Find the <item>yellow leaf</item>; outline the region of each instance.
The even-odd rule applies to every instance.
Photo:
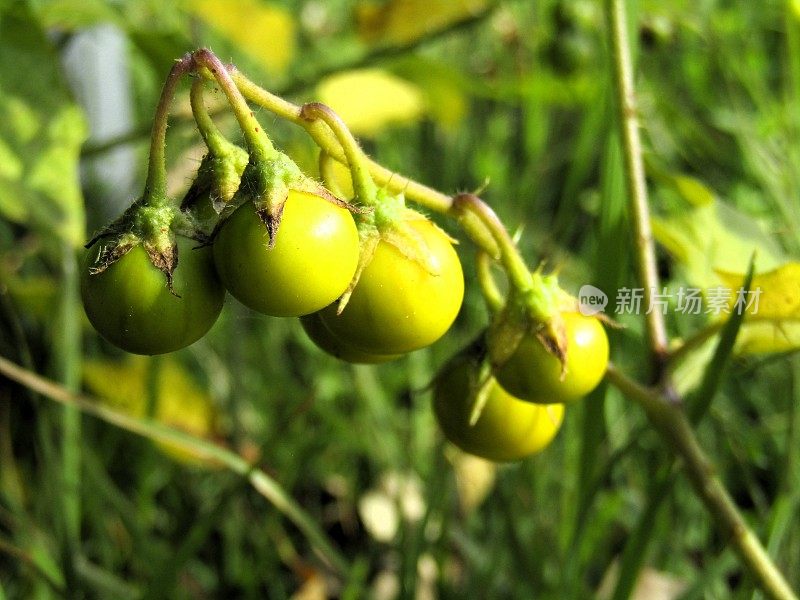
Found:
[[[161,423],[201,438],[209,438],[216,434],[216,415],[211,398],[190,376],[176,360],[166,357],[157,359],[160,363],[155,367],[153,359],[141,356],[132,356],[124,361],[89,360],[84,363],[83,379],[86,387],[109,405],[139,419],[148,416],[148,380],[151,368],[157,368],[156,398],[154,404],[152,417]],[[181,461],[189,463],[202,462],[195,454],[170,444],[158,443],[161,450]]]
[[[789,262],[771,271],[754,276],[750,287],[751,291],[749,297],[758,296],[747,308],[749,318],[760,320],[800,319],[800,262]],[[733,293],[729,304],[732,309],[736,299],[736,294],[743,284],[745,275],[722,272],[717,273],[725,284]]]
[[[145,417],[147,402],[146,382],[147,358],[136,356],[122,362],[118,362],[103,360],[86,360],[83,365],[83,379],[85,387],[96,395],[110,406],[136,417]]]
[[[280,74],[285,71],[295,54],[295,36],[296,24],[291,14],[282,7],[257,0],[186,0],[185,5],[187,11],[197,16],[221,34],[229,39],[271,73]]]
[[[754,276],[749,293],[745,296],[742,287],[744,275],[719,271],[718,275],[730,292],[728,306],[730,312],[746,309],[747,317],[737,338],[736,353],[747,354],[788,351],[800,348],[800,262],[789,262],[773,270]]]
[[[796,321],[765,321],[745,322],[738,335],[735,347],[735,353],[742,355],[791,351],[800,348],[800,322]]]
[[[355,135],[373,136],[389,125],[413,122],[421,118],[424,111],[424,96],[417,86],[380,69],[372,68],[347,71],[330,76],[321,81],[317,88],[317,96],[320,101],[332,107],[342,118]]]
[[[356,7],[356,20],[359,33],[363,39],[369,43],[379,42],[383,45],[402,45],[410,43],[424,36],[475,16],[485,11],[492,3],[488,0],[390,0],[378,6],[372,2],[363,2]]]

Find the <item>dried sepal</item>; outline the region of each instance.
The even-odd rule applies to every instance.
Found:
[[[168,288],[173,295],[178,296],[173,286],[173,275],[178,263],[178,251],[176,235],[180,235],[197,240],[200,245],[209,237],[197,230],[194,222],[189,216],[167,201],[147,203],[140,199],[133,203],[122,215],[100,230],[86,245],[87,250],[102,241],[97,256],[90,268],[90,274],[95,275],[103,272],[137,246],[141,244],[151,263],[164,274]]]
[[[103,272],[114,263],[120,259],[134,247],[140,243],[140,241],[137,236],[131,234],[126,236],[112,237],[105,243],[100,244],[97,258],[93,261],[93,265],[89,269],[90,275],[95,275]],[[87,250],[91,248],[98,242],[112,234],[97,234],[86,246]]]
[[[363,272],[372,260],[379,244],[381,240],[380,236],[376,230],[366,231],[362,229],[359,232],[360,241],[359,248],[359,258],[355,273],[350,283],[345,291],[340,298],[337,305],[337,315],[341,315],[348,303],[350,298],[358,283]]]
[[[495,381],[492,372],[491,364],[483,357],[477,362],[477,366],[474,370],[470,370],[470,391],[472,403],[472,408],[470,413],[469,422],[469,426],[475,426],[479,420],[489,398]]]
[[[268,237],[268,248],[270,249],[274,248],[277,238],[278,231],[282,218],[285,205],[285,199],[284,201],[275,207],[274,208],[272,213],[266,209],[256,209],[256,213],[261,221],[266,226]]]
[[[173,237],[170,243],[165,245],[161,244],[155,244],[144,241],[143,246],[152,264],[162,272],[166,278],[168,288],[171,294],[177,297],[181,297],[176,292],[173,286],[173,278],[174,272],[177,267],[179,257],[177,244]]]
[[[566,375],[567,353],[569,349],[566,329],[563,320],[558,312],[549,321],[541,326],[534,332],[537,339],[544,347],[547,351],[558,359],[561,365],[560,378],[563,381]]]

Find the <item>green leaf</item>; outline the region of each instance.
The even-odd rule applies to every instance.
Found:
[[[57,236],[78,247],[84,240],[84,216],[78,169],[80,147],[87,134],[87,128],[81,111],[71,100],[59,68],[59,61],[39,24],[28,14],[0,14],[0,37],[3,41],[3,51],[0,55],[0,110],[4,116],[0,123],[0,216]]]
[[[746,317],[748,314],[746,310],[733,310],[723,328],[712,358],[705,368],[702,381],[692,400],[689,410],[689,418],[694,425],[698,424],[708,410],[720,384],[725,367],[733,352],[736,341]],[[751,257],[751,262],[740,287],[745,293],[753,289],[754,267],[754,261]]]
[[[28,178],[28,186],[41,194],[43,199],[50,200],[49,214],[41,216],[52,224],[62,238],[73,243],[77,246],[82,244],[84,236],[83,203],[78,176],[78,165],[81,143],[85,139],[86,131],[83,115],[79,109],[72,105],[66,105],[50,118],[45,139],[48,143],[47,148],[31,163]]]
[[[711,189],[697,179],[686,175],[679,174],[671,176],[670,182],[677,193],[694,206],[703,206],[712,204],[716,199],[715,195]]]

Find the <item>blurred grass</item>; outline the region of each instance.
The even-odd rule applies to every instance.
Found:
[[[621,567],[617,596],[626,598],[643,566],[674,575],[686,585],[682,598],[759,597],[681,476],[674,477],[659,442],[642,417],[616,391],[603,388],[568,412],[564,429],[546,452],[516,465],[502,466],[487,500],[466,514],[459,506],[455,475],[430,412],[427,383],[442,363],[487,321],[472,273],[473,251],[465,240],[460,247],[469,283],[464,310],[447,338],[394,364],[375,367],[345,366],[315,350],[296,322],[258,316],[231,300],[208,337],[175,355],[187,372],[208,390],[221,417],[220,434],[226,443],[269,474],[309,513],[354,566],[344,581],[323,579],[331,597],[485,597],[592,598],[616,560]],[[176,462],[147,442],[93,420],[76,418],[4,380],[0,385],[0,599],[59,597],[53,588],[68,585],[68,597],[289,598],[325,568],[308,541],[234,474]],[[469,111],[455,128],[431,118],[387,129],[364,145],[383,164],[445,191],[474,189],[491,180],[483,194],[512,230],[523,228],[521,245],[532,266],[545,258],[573,293],[585,282],[609,290],[632,285],[619,141],[614,137],[602,14],[590,0],[503,1],[488,17],[399,54],[377,53],[369,63],[402,73],[405,53],[431,60],[456,73]],[[800,20],[789,2],[656,2],[637,2],[640,107],[647,152],[670,172],[691,174],[711,187],[724,201],[763,223],[790,257],[800,251]],[[740,358],[725,374],[699,434],[726,482],[794,586],[800,585],[799,460],[800,362],[792,355]],[[68,386],[76,386],[77,356],[121,358],[74,315],[75,290],[61,286],[57,309],[35,311],[52,300],[23,294],[13,281],[42,276],[58,280],[69,254],[47,242],[53,231],[0,219],[0,353],[40,372],[57,373]],[[162,26],[149,32],[141,25],[158,10],[151,2],[131,2],[121,14],[128,35],[139,125],[146,131],[160,83],[172,59],[196,45],[212,42],[268,88],[273,80],[225,42],[194,28],[169,6]],[[286,2],[300,23],[299,57],[279,83],[287,89],[328,68],[331,55],[362,61],[364,48],[352,32],[352,2]],[[400,517],[395,538],[383,543],[369,533],[358,501],[388,473],[412,473],[422,482],[423,516],[417,520]],[[635,320],[621,319],[628,328],[611,332],[615,363],[644,378],[641,327]],[[259,113],[281,145],[310,153],[301,133]],[[662,253],[660,266],[666,285],[684,285],[682,268]],[[194,137],[175,134],[169,154],[175,165]],[[88,181],[84,189],[88,218],[102,200]],[[654,212],[670,208],[654,179]],[[77,30],[53,27],[63,47]],[[670,315],[673,333],[684,335],[688,327]],[[379,580],[396,593],[377,591]],[[311,98],[313,81],[301,93]]]

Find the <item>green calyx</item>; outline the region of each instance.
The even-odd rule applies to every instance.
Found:
[[[218,144],[203,157],[194,180],[179,206],[183,212],[188,213],[195,222],[198,230],[205,235],[210,235],[217,223],[219,216],[232,201],[239,187],[242,175],[248,163],[248,153],[243,149],[225,140],[224,145]]]
[[[118,218],[99,231],[86,245],[87,249],[99,244],[98,257],[90,274],[100,274],[138,245],[142,245],[153,265],[164,273],[169,290],[173,293],[173,274],[178,263],[178,255],[176,235],[181,235],[195,239],[198,238],[192,219],[164,198],[145,197],[135,202]]]
[[[535,336],[548,352],[557,358],[564,367],[568,349],[561,312],[575,306],[574,301],[559,285],[557,275],[543,275],[538,270],[532,274],[530,286],[522,290],[512,288],[504,307],[495,314],[486,334],[489,358],[495,370],[502,367],[514,354],[525,335]]]
[[[292,190],[304,192],[319,196],[339,206],[351,208],[346,202],[337,198],[321,184],[302,173],[298,165],[285,154],[278,152],[265,159],[258,153],[251,153],[249,161],[243,171],[238,189],[230,204],[234,209],[247,202],[252,202],[257,213],[267,229],[270,249],[274,246],[286,200]]]
[[[375,225],[379,230],[388,230],[394,227],[406,217],[407,210],[404,197],[400,194],[390,194],[387,190],[382,188],[377,191],[372,204],[364,204],[370,206],[374,209],[368,213],[372,218]]]
[[[338,314],[344,310],[364,271],[370,264],[380,243],[390,244],[407,259],[416,263],[435,277],[440,274],[440,267],[429,250],[426,240],[415,227],[415,222],[428,221],[424,215],[406,207],[403,195],[391,195],[380,189],[375,196],[376,202],[372,209],[356,214],[356,220],[360,241],[360,249],[358,266],[350,284],[340,298],[337,310]]]

